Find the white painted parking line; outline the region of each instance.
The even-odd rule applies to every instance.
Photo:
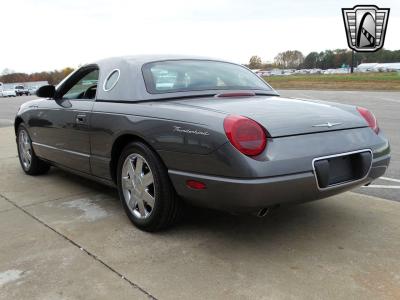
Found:
[[[364,188],[376,188],[391,189],[400,189],[400,186],[383,185],[382,185],[370,185],[366,186],[361,186]]]
[[[383,180],[390,181],[400,183],[400,180],[398,179],[391,178],[385,177],[381,177],[379,178]]]

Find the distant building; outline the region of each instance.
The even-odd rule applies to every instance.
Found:
[[[377,69],[379,71],[400,71],[400,62],[396,62],[398,63],[380,63],[374,68]]]
[[[363,63],[357,66],[357,71],[360,72],[368,72],[376,70],[374,68],[379,64],[377,63]]]
[[[357,66],[357,68],[356,68],[358,72],[369,72],[388,71],[400,71],[400,62],[397,62],[393,63],[363,63]]]

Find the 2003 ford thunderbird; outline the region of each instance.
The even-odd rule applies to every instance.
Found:
[[[381,131],[373,114],[364,108],[327,102],[282,98],[267,83],[243,66],[227,62],[201,58],[166,56],[137,56],[106,59],[79,68],[57,86],[43,86],[37,92],[38,97],[46,98],[28,102],[21,106],[14,122],[20,161],[25,174],[34,175],[48,171],[50,166],[57,166],[118,188],[124,209],[132,222],[141,229],[151,231],[162,229],[176,221],[184,201],[201,206],[234,212],[257,212],[262,216],[269,208],[279,204],[304,202],[330,196],[370,182],[384,174],[390,159],[390,145]]]

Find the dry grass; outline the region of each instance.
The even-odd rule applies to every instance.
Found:
[[[400,72],[391,72],[389,73],[363,73],[328,75],[300,75],[278,76],[265,77],[264,79],[276,89],[305,89],[328,90],[400,90]]]

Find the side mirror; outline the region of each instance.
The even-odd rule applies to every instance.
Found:
[[[54,98],[55,96],[55,91],[56,93],[55,86],[53,85],[46,85],[41,87],[36,91],[36,95],[39,97],[44,98]]]

